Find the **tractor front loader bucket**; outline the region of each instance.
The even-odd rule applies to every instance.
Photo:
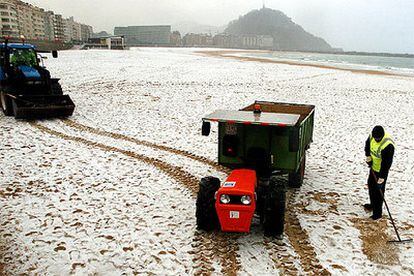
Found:
[[[12,97],[12,100],[14,115],[16,119],[35,119],[50,118],[67,117],[72,115],[75,107],[75,105],[71,99],[68,95],[40,95],[36,96],[30,95],[21,95]]]

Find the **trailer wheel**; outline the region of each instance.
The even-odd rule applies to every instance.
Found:
[[[57,82],[51,84],[51,91],[52,95],[63,95],[63,91],[61,85]]]
[[[216,192],[220,186],[220,180],[217,178],[209,176],[201,179],[200,183],[199,190],[197,197],[196,208],[196,212],[197,228],[202,230],[209,231],[213,230],[217,228],[219,224],[218,217],[215,208],[215,201],[214,197]]]
[[[266,194],[265,199],[265,203],[263,217],[264,235],[274,237],[279,237],[283,234],[284,230],[285,215],[286,203],[286,187],[285,183],[276,177],[272,177],[269,184],[267,196]]]
[[[2,109],[4,114],[7,116],[13,116],[13,107],[11,98],[7,96],[4,92],[0,92],[0,96],[1,106]]]
[[[305,172],[306,160],[306,154],[303,158],[299,168],[297,172],[293,173],[289,173],[288,178],[289,187],[294,188],[299,188],[302,186]]]

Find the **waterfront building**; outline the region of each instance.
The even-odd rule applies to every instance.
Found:
[[[29,40],[39,40],[54,41],[54,40],[70,42],[86,42],[91,35],[93,31],[91,26],[78,23],[71,17],[65,20],[60,14],[55,14],[51,11],[46,11],[41,8],[24,2],[19,0],[2,0],[0,3],[0,34],[3,36],[9,36],[15,38],[23,36]]]
[[[0,3],[0,30],[1,36],[6,36],[17,37],[19,34],[19,30],[17,14],[15,3],[14,1],[10,0],[5,0]]]
[[[123,36],[100,36],[102,37],[98,37],[90,38],[88,39],[88,43],[84,44],[82,49],[96,49],[122,50],[126,49],[125,42],[125,40]]]
[[[89,38],[91,38],[93,34],[93,28],[91,26],[83,24],[81,24],[81,41],[83,42],[87,42]]]
[[[158,25],[156,26],[137,26],[119,27],[115,27],[114,32],[114,36],[125,36],[125,42],[127,46],[161,46],[170,45],[171,25]]]
[[[59,14],[55,14],[53,23],[54,25],[54,37],[56,41],[64,41],[65,39],[65,27],[64,18]]]
[[[44,24],[45,40],[47,40],[51,41],[55,40],[54,23],[54,13],[51,11],[46,11],[44,14]]]
[[[258,36],[257,37],[257,45],[259,49],[273,49],[274,47],[274,39],[272,36],[268,35],[260,35]]]
[[[65,42],[73,42],[77,43],[81,42],[81,24],[77,22],[75,22],[73,17],[69,17],[68,19],[64,19],[64,28]]]
[[[190,34],[186,34],[183,38],[183,45],[186,46],[212,46],[213,44],[213,38],[211,35],[207,34],[198,34],[188,33]]]
[[[174,31],[171,33],[170,40],[170,44],[173,46],[182,46],[182,42],[181,35],[179,31]]]

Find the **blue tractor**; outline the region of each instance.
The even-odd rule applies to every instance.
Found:
[[[72,115],[75,107],[74,103],[68,95],[63,95],[62,87],[59,83],[59,79],[51,78],[50,73],[45,67],[40,64],[44,57],[40,56],[34,45],[22,43],[9,43],[7,38],[5,42],[0,44],[0,94],[1,108],[6,116],[13,116],[17,119],[39,119],[44,118],[67,117]],[[57,51],[52,51],[53,58],[57,58]]]

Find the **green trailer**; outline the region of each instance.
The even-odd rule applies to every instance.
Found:
[[[201,179],[197,197],[196,210],[197,225],[199,229],[208,231],[220,227],[222,231],[231,232],[249,232],[254,213],[258,214],[264,229],[265,235],[280,238],[284,230],[284,220],[286,204],[286,192],[287,186],[297,188],[302,185],[305,170],[306,152],[312,142],[314,122],[314,113],[315,107],[310,105],[258,101],[238,111],[218,110],[204,117],[203,121],[202,134],[206,136],[210,134],[211,122],[218,122],[218,163],[233,170],[223,183],[217,177],[209,176]],[[281,179],[281,175],[288,175],[288,185]]]
[[[310,146],[313,138],[314,118],[314,106],[310,105],[256,101],[255,103],[237,111],[219,110],[203,118],[204,130],[209,129],[207,122],[218,122],[218,163],[232,169],[250,167],[257,170],[259,174],[266,174],[277,171],[281,174],[289,174],[289,186],[298,188],[302,184],[305,167],[306,151]]]

